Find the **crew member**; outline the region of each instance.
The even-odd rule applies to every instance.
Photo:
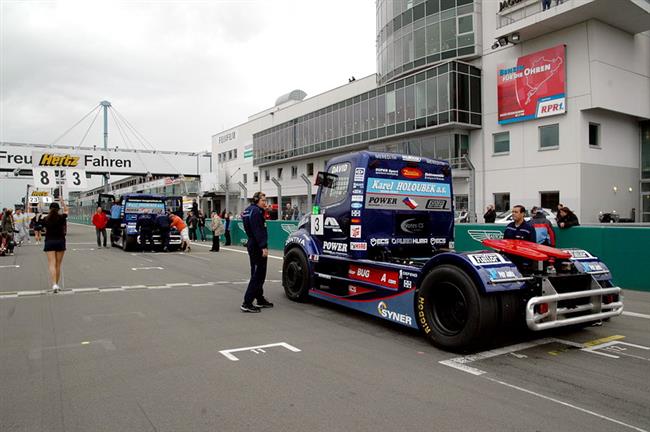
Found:
[[[170,220],[168,214],[163,213],[159,215],[155,219],[156,225],[158,230],[163,251],[168,253],[169,247],[169,242]]]
[[[102,244],[100,241],[100,237],[103,237],[103,245],[105,249],[107,246],[107,238],[106,227],[108,222],[108,218],[101,207],[97,207],[96,212],[93,216],[91,222],[95,226],[96,230],[96,236],[97,244],[98,248],[101,248]]]
[[[270,308],[274,305],[263,297],[263,284],[266,277],[268,254],[268,235],[265,222],[264,213],[266,206],[266,197],[264,193],[260,192],[256,192],[253,196],[251,204],[242,214],[242,219],[245,231],[248,237],[247,246],[251,269],[251,277],[245,294],[243,303],[240,308],[242,312],[260,312],[262,308]],[[254,300],[256,300],[256,305],[252,305]]]
[[[152,216],[149,212],[149,209],[144,209],[143,214],[139,215],[136,224],[136,229],[139,233],[140,245],[143,250],[145,250],[148,241],[153,251],[154,248],[153,231],[155,226],[155,222]]]
[[[116,200],[111,207],[110,214],[111,214],[109,223],[110,223],[111,232],[110,236],[111,246],[115,246],[121,235],[121,215],[122,207]]]
[[[504,239],[513,239],[524,240],[532,242],[536,242],[536,234],[535,229],[531,223],[525,220],[526,208],[521,205],[515,205],[512,209],[513,222],[508,225],[504,233]]]
[[[191,252],[190,242],[189,235],[189,231],[187,226],[183,220],[178,216],[170,212],[169,217],[170,223],[170,227],[174,228],[180,233],[181,239],[181,250]]]

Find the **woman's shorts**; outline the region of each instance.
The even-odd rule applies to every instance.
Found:
[[[189,231],[187,227],[180,231],[181,240],[184,241],[190,241],[189,236]]]
[[[65,251],[66,249],[66,241],[64,240],[46,240],[44,243],[44,249],[42,249],[46,252],[51,251]]]

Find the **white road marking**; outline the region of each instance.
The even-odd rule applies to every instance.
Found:
[[[121,286],[121,289],[125,289],[142,288],[146,288],[146,285],[130,285],[128,286]]]
[[[268,348],[278,346],[283,347],[293,352],[300,352],[301,350],[288,344],[284,342],[279,342],[281,343],[276,343],[264,345],[249,347],[240,348],[218,351],[227,358],[232,361],[240,361],[237,357],[232,354],[233,352],[250,351],[257,354],[259,350],[260,351],[265,354],[264,348]]]
[[[20,265],[1,265],[0,268],[20,268]]]
[[[97,314],[84,315],[83,318],[85,321],[90,322],[94,319],[96,318],[105,317],[111,317],[129,315],[136,315],[140,317],[141,318],[145,318],[145,315],[141,312],[137,311],[139,312],[119,312],[115,313]]]
[[[602,419],[640,432],[648,432],[647,430],[625,423],[615,419],[581,407],[536,392],[490,377],[483,377],[486,379],[505,386],[531,395],[556,403],[582,412]]]
[[[36,291],[21,291],[17,292],[17,296],[19,297],[28,296],[41,295],[46,293],[47,292],[43,290],[40,290]]]
[[[76,251],[93,251],[96,249],[94,248],[74,248],[71,250]]]
[[[78,343],[67,344],[55,346],[51,346],[31,349],[28,357],[31,360],[40,360],[42,357],[42,351],[57,350],[65,348],[77,348],[83,345],[99,345],[103,346],[106,351],[112,350],[111,351],[116,349],[114,345],[111,340],[107,339],[98,339],[100,340],[89,341],[85,341]]]
[[[639,318],[650,319],[650,315],[627,311],[623,311],[622,314],[628,316],[636,317]]]
[[[154,262],[153,260],[148,258],[144,256],[142,255],[144,254],[131,253],[132,256],[138,256],[142,259],[148,262]]]
[[[165,285],[172,287],[184,286],[188,286],[191,284],[187,282],[184,282],[180,283],[169,283]]]
[[[627,346],[639,349],[650,351],[650,347],[643,346],[635,344],[619,341],[611,341],[604,343],[583,348],[580,350],[607,357],[618,359],[622,355],[641,359],[645,360],[649,360],[648,359],[641,357],[628,354],[621,352],[625,350],[625,346]],[[609,354],[595,350],[600,350],[601,348],[610,352],[615,352],[620,355]]]
[[[163,270],[165,269],[163,267],[155,266],[152,267],[136,267],[130,268],[134,271],[141,270]]]
[[[79,293],[94,292],[98,292],[100,291],[99,288],[76,288],[71,290],[74,293]]]

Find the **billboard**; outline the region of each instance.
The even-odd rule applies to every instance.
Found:
[[[562,114],[566,112],[566,45],[560,45],[540,51],[518,58],[516,64],[499,65],[497,72],[498,120],[499,124],[504,124]]]

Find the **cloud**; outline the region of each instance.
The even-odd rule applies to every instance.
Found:
[[[278,96],[296,88],[304,90],[311,96],[345,83],[350,75],[361,77],[375,72],[375,1],[258,0],[254,1],[126,2],[75,1],[39,2],[1,2],[0,89],[0,140],[49,144],[103,99],[107,100],[158,148],[181,150],[209,149],[211,136],[226,128],[245,122],[248,116],[272,106]],[[60,142],[77,146],[90,123],[90,117]],[[103,139],[99,119],[89,133],[84,145],[100,145]],[[122,141],[115,126],[111,126],[111,143]]]

